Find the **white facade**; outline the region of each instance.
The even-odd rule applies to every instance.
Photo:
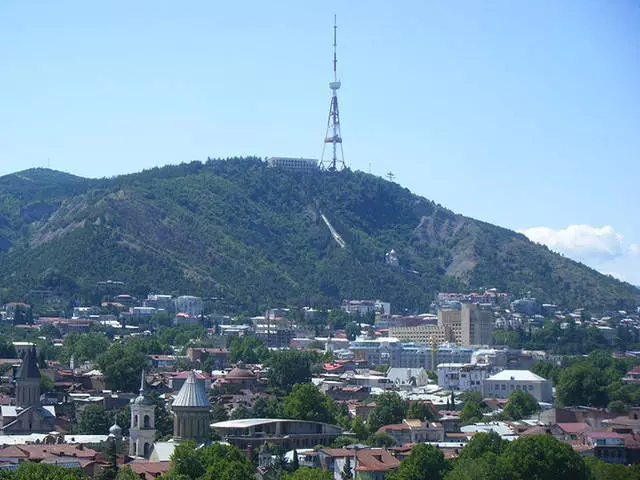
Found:
[[[538,402],[552,403],[553,398],[551,381],[545,379],[527,370],[503,370],[503,371],[486,379],[484,383],[484,396],[491,398],[508,398],[514,390],[522,390],[527,392],[534,396]]]
[[[176,313],[185,313],[192,317],[198,317],[202,313],[204,308],[202,299],[200,297],[190,296],[180,296],[173,300]]]
[[[437,366],[438,386],[446,390],[461,391],[480,391],[482,394],[485,380],[489,377],[490,371],[490,367],[486,365],[469,364],[459,363],[444,363]]]

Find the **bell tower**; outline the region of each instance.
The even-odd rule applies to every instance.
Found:
[[[141,384],[138,396],[131,401],[130,409],[131,411],[131,420],[129,438],[129,456],[148,458],[151,452],[155,438],[155,406],[153,401],[145,392],[144,369],[141,375]]]
[[[16,406],[23,409],[28,407],[40,405],[40,387],[41,375],[37,366],[37,358],[35,345],[27,351],[23,359],[22,365],[16,379]]]

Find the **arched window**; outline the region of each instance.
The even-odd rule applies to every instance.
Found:
[[[132,426],[137,427],[138,425],[138,416],[137,413],[134,417],[134,425]]]
[[[144,417],[143,424],[144,428],[150,428],[150,417],[149,415],[145,415]]]

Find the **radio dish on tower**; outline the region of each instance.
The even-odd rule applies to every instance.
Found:
[[[341,170],[346,167],[343,155],[342,140],[340,128],[340,120],[338,104],[337,92],[341,86],[341,82],[337,79],[337,28],[336,17],[334,14],[333,51],[333,67],[334,79],[329,84],[331,92],[331,97],[329,113],[325,137],[320,164],[321,169],[332,171]],[[325,156],[327,144],[331,144],[331,157]]]

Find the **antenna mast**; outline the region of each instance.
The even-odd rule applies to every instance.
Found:
[[[334,76],[333,80],[329,85],[332,93],[331,98],[329,114],[320,165],[321,169],[332,171],[341,170],[346,167],[343,156],[342,139],[340,129],[340,121],[338,103],[337,92],[341,85],[337,77],[337,18],[334,14],[333,39],[333,70]],[[325,157],[326,147],[328,143],[332,144],[332,155],[330,159]]]

